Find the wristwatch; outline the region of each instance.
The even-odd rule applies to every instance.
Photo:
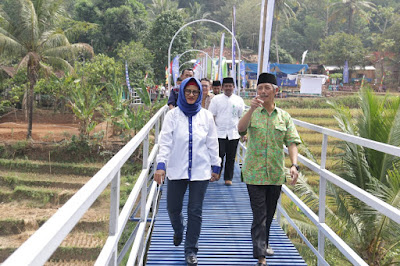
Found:
[[[298,164],[292,164],[291,167],[295,166],[295,167],[297,170],[298,172],[300,169],[300,168]]]

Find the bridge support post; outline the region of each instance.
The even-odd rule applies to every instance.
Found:
[[[114,177],[111,182],[110,204],[110,210],[109,231],[109,236],[115,236],[118,230],[119,205],[120,193],[120,171],[118,171]],[[117,265],[117,261],[118,253],[117,247],[114,247],[116,248],[112,251],[112,255],[108,265]]]
[[[276,218],[277,222],[281,227],[281,212],[279,208],[277,208],[276,213]],[[282,195],[282,191],[278,200],[278,206],[282,206],[282,200],[281,202]]]
[[[154,139],[155,138],[154,140],[155,144],[158,144],[158,140],[160,131],[160,121],[158,120],[155,125],[155,131],[154,135],[155,133],[154,137],[155,135]]]
[[[140,200],[141,207],[140,216],[141,214],[140,223],[145,223],[147,222],[146,215],[146,210],[147,190],[147,182],[145,182],[142,187],[141,190],[141,202]],[[148,133],[143,142],[143,160],[142,169],[146,169],[148,164],[149,148],[149,137]],[[142,254],[145,247],[145,234],[143,234],[143,236],[141,240],[142,244],[139,250],[138,254]],[[139,265],[143,264],[139,260],[138,265]],[[138,256],[138,259],[140,259],[140,256]]]
[[[320,175],[319,188],[319,223],[325,223],[325,214],[326,194],[326,188],[327,182],[326,178]],[[321,161],[320,168],[325,170],[326,164],[327,149],[328,143],[328,137],[325,133],[323,136],[321,155]],[[324,259],[325,238],[324,234],[320,229],[318,232],[318,251]],[[320,260],[318,260],[318,265],[322,265]]]

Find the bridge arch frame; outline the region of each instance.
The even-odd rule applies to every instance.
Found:
[[[172,45],[176,37],[183,29],[192,24],[200,22],[208,22],[216,24],[222,27],[229,32],[234,40],[238,50],[239,56],[239,63],[241,60],[241,52],[239,44],[236,38],[231,30],[230,30],[224,25],[216,21],[207,19],[199,19],[190,22],[182,26],[175,34],[171,40],[170,43],[168,51],[168,89],[170,92],[171,88],[171,75],[169,74],[171,71],[170,60],[171,62],[171,53]],[[240,94],[240,87],[241,81],[240,83],[240,78],[237,78],[238,82],[238,94]],[[238,77],[241,71],[237,71],[236,76]]]

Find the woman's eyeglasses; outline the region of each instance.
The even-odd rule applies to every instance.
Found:
[[[200,94],[200,90],[193,90],[185,89],[184,92],[186,96],[190,96],[188,95],[193,94],[195,96],[199,95]]]

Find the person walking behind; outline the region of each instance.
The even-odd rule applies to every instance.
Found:
[[[243,180],[247,185],[253,216],[251,231],[254,258],[258,259],[257,266],[267,265],[265,256],[270,256],[274,254],[273,250],[268,246],[269,238],[270,228],[281,191],[281,187],[286,181],[284,166],[284,152],[283,145],[288,146],[289,156],[292,164],[290,168],[291,184],[295,184],[297,181],[299,168],[297,164],[297,159],[298,153],[297,146],[301,141],[291,117],[286,111],[276,107],[274,100],[275,96],[278,91],[277,81],[274,75],[267,73],[261,73],[258,79],[257,86],[257,96],[252,99],[250,108],[239,121],[238,128],[239,132],[243,133],[248,130],[248,140],[246,156],[242,171]]]
[[[169,109],[172,109],[176,107],[177,106],[177,102],[179,94],[179,89],[182,82],[182,80],[179,76],[177,79],[176,86],[171,89],[170,95],[168,99],[167,106],[168,104]]]
[[[214,95],[217,95],[221,93],[221,82],[218,80],[214,80],[212,83],[212,90]]]
[[[225,185],[232,186],[232,182],[234,170],[234,164],[236,155],[236,151],[240,136],[238,132],[238,125],[239,119],[242,115],[244,108],[244,102],[242,98],[234,94],[233,95],[234,87],[234,81],[232,77],[227,77],[223,79],[222,89],[224,93],[217,95],[212,99],[208,110],[214,115],[215,122],[217,127],[219,147],[219,155],[221,158],[221,169],[223,160],[226,154],[224,174]]]
[[[185,191],[189,188],[189,193],[187,211],[187,225],[185,243],[185,260],[188,265],[197,265],[198,241],[201,232],[203,202],[209,181],[213,182],[219,179],[220,161],[218,150],[217,132],[212,113],[201,107],[202,97],[202,85],[196,78],[188,78],[182,82],[178,99],[178,107],[171,110],[166,114],[161,131],[159,141],[159,153],[157,157],[157,169],[153,178],[158,184],[162,184],[166,175],[168,180],[167,189],[167,209],[174,232],[173,242],[175,246],[179,246],[182,242],[185,225],[182,209]]]
[[[211,81],[207,78],[203,78],[200,80],[202,87],[203,91],[203,95],[202,102],[201,104],[203,108],[208,109],[210,104],[211,100],[214,96],[211,92],[210,94]]]
[[[167,104],[169,107],[169,109],[172,109],[177,106],[177,103],[179,94],[179,90],[181,82],[185,79],[194,76],[194,72],[193,69],[189,68],[182,70],[180,77],[178,77],[176,84],[176,86],[172,89],[171,90],[168,100]]]

